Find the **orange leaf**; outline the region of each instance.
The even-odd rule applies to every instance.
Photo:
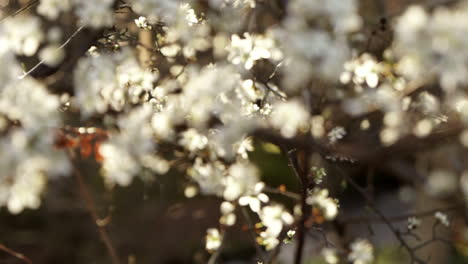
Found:
[[[312,218],[314,222],[318,224],[322,224],[325,220],[323,216],[321,211],[318,209],[314,207],[313,209],[312,207]]]
[[[95,160],[100,163],[102,163],[103,159],[103,156],[101,155],[99,150],[100,146],[100,142],[96,142],[96,144],[94,146]]]
[[[80,153],[82,157],[86,158],[90,156],[92,152],[93,149],[90,141],[89,138],[85,137],[80,140]]]
[[[278,188],[280,192],[286,192],[286,186],[283,184],[278,187]]]

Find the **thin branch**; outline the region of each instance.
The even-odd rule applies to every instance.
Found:
[[[267,89],[267,91],[270,91],[283,100],[286,100],[287,98],[287,96],[283,94],[279,91],[278,91],[270,86],[267,82],[263,82],[263,83]]]
[[[407,242],[403,237],[402,233],[395,227],[393,225],[389,219],[378,209],[373,200],[368,194],[365,189],[358,185],[350,176],[345,173],[342,173],[343,177],[345,177],[347,182],[363,196],[367,202],[367,203],[377,216],[387,225],[390,230],[395,236],[400,243],[402,247],[404,247],[409,254],[411,263],[417,263],[419,264],[426,263],[416,255],[413,249]]]
[[[57,51],[65,47],[84,27],[85,26],[80,26],[62,45],[55,50],[56,51]],[[46,61],[42,60],[41,60],[33,67],[28,71],[19,77],[18,77],[20,80],[25,78],[27,76],[33,72]]]
[[[100,218],[98,216],[97,209],[94,201],[87,187],[83,177],[75,164],[73,157],[73,152],[69,151],[70,160],[72,161],[73,165],[73,171],[76,178],[81,195],[85,202],[86,207],[93,220],[94,224],[95,224],[101,239],[104,243],[107,249],[110,259],[111,257],[112,264],[119,264],[120,262],[116,253],[116,251],[107,232],[103,226],[98,224],[100,222]]]
[[[274,263],[274,262],[279,254],[283,244],[284,244],[284,240],[287,235],[287,232],[283,230],[278,237],[278,239],[280,242],[276,247],[273,252],[269,255],[268,260],[264,263]]]
[[[454,210],[463,208],[463,206],[450,206],[452,207],[439,208],[426,211],[410,213],[392,217],[387,217],[388,220],[392,222],[396,222],[407,221],[409,217],[422,217],[433,216],[435,212],[439,211],[443,212],[452,211]],[[369,223],[373,223],[382,222],[381,218],[358,217],[353,217],[355,218],[348,218],[339,220],[344,224],[361,224],[364,222]]]
[[[33,262],[27,257],[24,254],[20,253],[17,252],[9,248],[2,244],[0,244],[0,250],[5,252],[19,259],[20,259],[29,264],[33,264]]]
[[[413,250],[416,251],[425,247],[435,242],[441,242],[446,244],[450,247],[453,247],[450,241],[444,239],[437,236],[437,226],[438,226],[440,222],[439,221],[435,221],[432,227],[432,239],[429,240],[422,243],[418,245],[413,247]]]
[[[340,143],[332,147],[328,145],[326,141],[313,138],[311,135],[299,135],[293,138],[288,139],[280,136],[274,131],[260,128],[252,132],[251,135],[261,140],[267,141],[283,147],[291,149],[299,146],[306,150],[313,150],[323,156],[338,155],[352,158],[362,164],[367,164],[378,168],[383,165],[382,161],[388,161],[403,154],[407,155],[420,152],[440,144],[445,143],[448,139],[455,138],[464,128],[463,124],[459,120],[455,120],[446,124],[446,128],[443,132],[437,133],[435,132],[428,136],[421,139],[411,135],[405,136],[396,143],[388,147],[371,145],[364,145],[353,143]]]
[[[321,236],[324,242],[326,248],[327,247],[332,247],[336,248],[336,245],[328,239],[327,235],[325,231],[322,227],[314,226],[313,227],[312,225],[311,230],[318,232]],[[309,234],[311,234],[310,232]]]
[[[263,250],[257,242],[256,238],[254,233],[252,233],[255,229],[254,225],[250,217],[246,208],[241,206],[240,208],[243,216],[248,226],[248,232],[255,246],[257,253],[260,257],[263,263],[264,262],[265,262],[266,257],[264,252]]]
[[[14,17],[25,11],[29,9],[35,5],[40,1],[38,0],[33,0],[29,2],[25,5],[25,6],[21,8],[14,13],[10,15],[8,15],[0,19],[0,23],[1,22],[6,19],[10,17]]]
[[[293,192],[279,190],[275,188],[272,188],[268,186],[265,186],[263,190],[264,191],[269,193],[280,194],[295,200],[300,200],[301,198],[301,196],[300,195]]]
[[[301,195],[300,199],[301,205],[301,217],[299,221],[298,226],[297,246],[294,261],[295,264],[299,264],[302,262],[304,243],[305,245],[305,238],[306,228],[305,223],[307,219],[307,213],[306,215],[307,207],[306,201],[307,195],[307,177],[305,174],[304,167],[306,168],[307,166],[300,167],[298,162],[298,154],[297,150],[292,150],[287,152],[287,156],[290,164],[298,180],[301,185]]]
[[[368,171],[366,177],[366,181],[367,187],[366,185],[366,190],[370,198],[374,199],[374,177],[375,173],[374,172],[374,168],[370,167],[369,166]]]

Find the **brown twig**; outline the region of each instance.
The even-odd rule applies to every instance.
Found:
[[[268,187],[270,186],[265,186],[263,190],[264,191],[268,193],[279,194],[280,194],[295,200],[300,200],[301,198],[301,196],[300,195],[293,192],[285,191],[274,188]]]
[[[452,211],[454,210],[463,208],[463,206],[450,206],[452,207],[439,208],[421,212],[410,213],[392,217],[387,217],[388,220],[392,222],[397,222],[406,221],[410,217],[422,217],[433,216],[435,212],[439,211],[443,212]],[[348,224],[361,224],[364,222],[369,223],[378,222],[382,222],[381,218],[359,217],[353,217],[355,218],[351,218],[341,219],[340,222],[347,225]]]
[[[39,3],[39,0],[33,0],[29,2],[23,7],[22,7],[18,10],[12,14],[6,16],[0,19],[0,23],[1,22],[6,19],[10,17],[14,17],[25,11],[29,9],[38,3]]]
[[[410,263],[414,263],[421,264],[426,263],[415,254],[414,250],[403,237],[403,233],[398,230],[392,223],[378,208],[372,198],[368,194],[365,189],[358,185],[350,176],[345,173],[342,173],[343,176],[350,185],[359,193],[363,196],[367,202],[369,206],[380,219],[387,225],[390,230],[395,236],[400,243],[402,247],[406,249],[410,257]]]
[[[72,161],[73,165],[73,169],[74,175],[78,183],[79,190],[81,195],[84,200],[87,209],[92,218],[101,239],[105,245],[109,255],[113,264],[119,264],[120,262],[115,249],[107,232],[103,226],[97,223],[101,222],[98,216],[97,209],[94,201],[87,187],[84,179],[76,165],[73,158],[73,152],[69,151],[70,160]]]
[[[257,253],[262,261],[263,262],[264,262],[266,258],[265,254],[263,250],[257,242],[256,238],[254,233],[255,227],[250,217],[248,212],[245,208],[241,206],[240,209],[246,223],[249,228],[248,232],[255,246]]]
[[[307,194],[307,177],[305,169],[307,165],[300,166],[299,162],[299,155],[305,154],[296,150],[292,150],[287,152],[287,156],[290,164],[301,186],[301,198],[300,196],[301,210],[302,214],[298,224],[298,228],[297,245],[294,261],[295,264],[299,264],[302,262],[304,243],[305,245],[305,238],[306,228],[305,223],[307,219],[307,206],[306,202]],[[307,158],[305,156],[302,162],[307,162]]]
[[[27,257],[24,254],[20,253],[17,252],[9,248],[2,244],[0,244],[0,250],[5,252],[19,259],[20,259],[29,264],[30,264],[34,263]]]
[[[58,47],[55,51],[57,51],[63,48],[69,44],[72,39],[76,37],[76,35],[85,27],[83,26],[79,26],[75,31],[62,45]],[[28,71],[19,77],[19,79],[22,79],[34,72],[37,69],[46,61],[42,60],[41,60]]]

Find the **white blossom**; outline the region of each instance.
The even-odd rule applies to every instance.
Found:
[[[75,99],[82,111],[83,117],[88,117],[92,114],[106,112],[109,108],[120,112],[124,107],[126,103],[138,103],[140,93],[147,93],[153,89],[153,82],[157,79],[157,75],[141,68],[138,63],[133,53],[129,50],[123,50],[124,51],[112,55],[108,54],[97,54],[93,56],[83,58],[79,61],[77,66],[74,71],[74,80],[76,96]]]
[[[229,101],[223,100],[222,94],[232,91],[240,84],[240,80],[239,75],[232,66],[225,65],[221,66],[216,66],[206,67],[200,70],[194,68],[186,69],[189,75],[189,79],[183,88],[184,96],[181,100],[181,103],[184,108],[184,111],[188,111],[187,116],[189,123],[195,127],[204,127],[210,116],[219,113],[224,113],[226,117],[233,116],[238,117],[238,110],[232,105],[228,105]],[[229,109],[233,112],[228,112]]]
[[[371,88],[376,88],[379,82],[379,74],[381,70],[376,60],[371,55],[367,54],[362,54],[361,56],[351,61],[345,63],[344,66],[346,71],[341,74],[340,79],[341,83],[347,83],[352,80],[354,84],[359,85],[364,83]]]
[[[438,77],[440,83],[445,90],[452,91],[460,84],[466,84],[468,80],[464,73],[467,69],[466,60],[468,54],[462,49],[466,44],[468,40],[465,36],[468,29],[468,23],[465,18],[468,13],[468,6],[465,2],[461,2],[456,8],[452,9],[443,6],[435,8],[433,15],[429,14],[422,6],[410,6],[397,21],[395,29],[396,37],[394,47],[396,54],[401,58],[398,66],[401,73],[412,79],[421,80],[427,79],[433,76]]]
[[[231,226],[235,224],[236,220],[236,216],[234,212],[235,208],[234,204],[230,202],[225,201],[223,202],[222,202],[220,206],[220,210],[222,215],[220,219],[220,223],[224,225]]]
[[[208,142],[208,138],[205,136],[199,133],[194,129],[190,129],[182,133],[182,137],[179,141],[179,144],[183,146],[188,150],[191,152],[196,152],[194,151],[202,150],[207,146]]]
[[[231,62],[236,65],[242,63],[247,70],[251,69],[257,60],[264,59],[270,59],[278,61],[282,58],[282,54],[280,50],[276,48],[273,39],[267,36],[257,35],[251,35],[248,33],[244,33],[243,38],[242,38],[235,34],[231,36],[231,44],[226,48],[229,52],[228,59]]]
[[[447,215],[446,214],[439,211],[435,213],[434,216],[438,222],[439,222],[443,225],[447,227],[451,224],[450,223]]]
[[[52,179],[59,175],[65,175],[69,173],[70,169],[70,164],[64,153],[54,148],[53,143],[53,137],[45,131],[40,131],[36,135],[24,129],[16,129],[4,137],[0,138],[0,166],[2,170],[0,173],[0,206],[6,206],[11,213],[19,213],[26,208],[37,209],[41,203],[41,196],[44,189],[49,178]],[[36,137],[41,140],[35,140]]]
[[[328,136],[330,143],[333,144],[337,142],[337,141],[341,139],[346,135],[346,131],[343,127],[339,126],[335,127],[329,132],[327,136]]]
[[[348,260],[352,262],[354,264],[369,264],[373,262],[374,261],[374,257],[373,246],[367,240],[363,239],[357,239],[350,245],[351,251],[348,256]]]
[[[352,32],[358,30],[361,26],[362,21],[358,14],[358,6],[355,0],[321,0],[313,2],[306,0],[299,0],[291,2],[288,8],[295,15],[304,17],[308,19],[320,18],[321,16],[329,17],[334,26],[334,31],[342,33]]]
[[[409,230],[412,230],[418,228],[421,224],[421,220],[415,217],[410,217],[409,216],[407,225]]]
[[[239,142],[235,144],[234,145],[234,149],[236,149],[236,154],[237,154],[244,159],[248,159],[248,152],[250,152],[254,151],[253,140],[253,139],[249,137],[245,137],[247,138],[244,138]]]
[[[206,240],[206,244],[205,246],[208,251],[214,251],[218,249],[221,245],[222,240],[222,236],[217,228],[209,228],[208,230],[207,228]]]
[[[254,212],[259,212],[261,207],[261,203],[268,203],[269,201],[269,197],[265,194],[261,192],[263,189],[265,185],[266,184],[262,182],[257,182],[259,183],[256,183],[252,194],[241,196],[238,201],[240,206],[245,206],[249,205],[250,209]]]
[[[323,189],[315,188],[309,192],[309,194],[306,200],[307,204],[311,205],[317,208],[322,212],[323,216],[326,220],[332,220],[335,218],[338,213],[338,204],[336,199],[333,199],[329,197],[329,193],[327,189]]]
[[[282,46],[285,59],[285,65],[282,69],[285,75],[285,77],[282,82],[285,88],[292,91],[300,89],[305,84],[315,76],[320,76],[320,78],[334,81],[338,80],[339,76],[343,71],[343,65],[350,55],[350,50],[346,39],[346,35],[359,29],[362,23],[358,13],[358,8],[355,0],[350,0],[325,0],[317,2],[305,0],[292,1],[288,6],[288,12],[289,14],[283,23],[282,27],[274,31],[281,46]],[[332,24],[333,31],[329,32],[327,28],[322,25]],[[310,21],[314,22],[315,27],[309,27]],[[312,46],[307,43],[315,43]]]
[[[57,45],[52,44],[45,47],[39,52],[39,58],[47,65],[51,67],[55,67],[61,63],[65,56],[64,49],[61,48]]]
[[[0,42],[2,42],[1,46],[5,45],[12,49],[16,53],[20,55],[31,56],[35,54],[39,47],[44,37],[44,35],[41,30],[41,23],[39,18],[34,16],[28,15],[22,15],[9,18],[5,19],[5,21],[2,21],[3,26],[0,30]]]
[[[65,12],[70,10],[72,6],[71,0],[40,0],[40,2],[37,8],[37,12],[42,15],[46,16],[48,19],[53,20],[57,19],[59,15],[61,12]]]
[[[285,102],[281,102],[275,105],[274,109],[269,119],[273,127],[279,129],[282,135],[288,138],[294,137],[300,129],[307,126],[309,117],[309,114],[303,105],[298,101],[293,100]]]
[[[23,127],[32,132],[51,128],[58,125],[60,122],[60,116],[58,110],[60,103],[58,97],[50,94],[46,88],[39,82],[32,78],[26,77],[24,79],[11,83],[3,88],[0,98],[0,113],[4,113],[8,117],[13,120],[21,120]]]
[[[111,134],[109,139],[101,145],[99,151],[103,158],[103,164],[102,166],[104,175],[109,184],[116,183],[123,186],[129,185],[132,181],[134,176],[142,169],[142,165],[147,158],[147,155],[151,153],[154,147],[154,143],[152,140],[152,129],[149,124],[149,120],[152,110],[148,107],[140,107],[133,110],[119,119],[118,124],[121,130],[117,133]],[[165,172],[163,168],[160,172]]]
[[[262,223],[267,229],[259,234],[262,242],[261,244],[265,246],[266,250],[271,250],[275,248],[279,243],[278,237],[282,230],[284,225],[288,225],[292,224],[294,219],[291,214],[284,209],[284,207],[278,204],[264,206],[259,213],[260,221],[261,219]]]
[[[142,0],[132,0],[128,2],[131,4],[132,8],[135,12],[145,16],[150,22],[155,22],[159,20],[163,20],[163,21],[171,23],[176,20],[177,16],[178,9],[182,2],[183,1],[177,0],[164,1]]]
[[[19,65],[19,64],[15,58],[14,53],[10,52],[9,47],[2,51],[2,46],[0,43],[0,60],[4,63],[10,66],[8,67],[2,67],[0,70],[0,83],[2,84],[0,87],[0,91],[2,91],[10,82],[15,81],[21,73],[21,69]],[[0,42],[2,41],[1,32],[0,34]],[[0,33],[1,31],[1,25],[0,27]]]
[[[151,29],[151,25],[149,25],[147,19],[145,17],[141,16],[139,18],[134,20],[134,21],[137,26],[138,27],[144,29]]]
[[[321,250],[321,254],[327,264],[337,264],[339,261],[338,255],[337,254],[336,249],[332,248],[328,248],[326,247]]]
[[[192,167],[188,170],[188,174],[197,182],[200,188],[201,193],[206,195],[213,194],[221,196],[223,194],[225,187],[225,179],[224,175],[226,170],[224,165],[219,162],[214,162],[204,163],[201,158],[197,158],[194,163]]]
[[[454,173],[448,170],[440,169],[436,169],[429,174],[429,177],[426,183],[426,189],[429,194],[436,196],[444,196],[449,194],[456,190],[457,186],[457,179]]]
[[[74,73],[74,78],[76,97],[75,97],[84,115],[89,115],[95,112],[104,113],[108,108],[108,104],[107,100],[118,101],[118,92],[112,93],[118,90],[115,73],[116,64],[115,63],[110,55],[99,55],[101,56],[84,58],[79,61]],[[105,91],[107,97],[111,94],[111,98],[103,98],[101,91]],[[112,94],[116,94],[113,97]]]
[[[173,121],[171,118],[171,113],[168,111],[162,111],[160,112],[154,113],[151,120],[151,124],[156,135],[163,139],[167,139],[172,138],[173,134],[174,134],[173,125]],[[186,138],[189,137],[191,132],[188,132],[191,130],[187,130],[183,135],[180,144],[184,146],[185,145],[189,146],[194,144],[186,141],[189,140],[193,140],[193,138],[191,139]]]
[[[239,117],[239,123],[235,122],[232,122],[223,126],[218,129],[213,136],[213,143],[216,143],[218,155],[226,159],[231,160],[236,156],[236,154],[241,156],[242,158],[247,159],[248,157],[247,151],[252,151],[253,149],[252,142],[250,138],[246,138],[246,134],[255,129],[257,124],[253,120],[249,120]]]
[[[195,197],[198,193],[198,188],[192,185],[187,186],[184,190],[184,194],[186,196],[184,197],[191,198]]]
[[[109,26],[111,26],[113,22],[114,17],[112,6],[114,2],[113,0],[103,0],[89,1],[73,0],[76,7],[77,8],[75,13],[78,15],[80,23],[83,25],[88,26],[95,28],[99,28]]]
[[[250,195],[255,193],[255,187],[259,180],[259,172],[257,168],[253,164],[247,163],[248,164],[240,163],[235,163],[229,167],[228,174],[225,184],[226,188],[223,195],[226,200],[232,201],[242,196]]]

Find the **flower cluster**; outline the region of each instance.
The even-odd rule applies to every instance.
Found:
[[[282,83],[286,90],[296,90],[309,81],[314,77],[332,80],[336,80],[343,70],[343,63],[347,60],[350,55],[350,51],[347,40],[347,35],[357,30],[361,27],[361,19],[357,13],[357,8],[356,1],[352,0],[340,1],[322,1],[316,2],[304,0],[292,1],[288,8],[289,15],[284,21],[282,27],[278,29],[274,32],[284,50],[285,64],[283,68],[285,77]],[[331,25],[331,30],[324,25]],[[318,26],[310,28],[310,24]],[[314,46],[309,44],[314,42]]]
[[[293,218],[291,214],[286,211],[281,205],[275,204],[277,205],[270,205],[263,207],[259,215],[261,221],[266,228],[265,230],[260,233],[259,240],[260,244],[264,245],[267,250],[271,250],[275,248],[279,243],[278,237],[280,233],[283,229],[284,225],[289,225],[293,223]]]
[[[321,230],[327,228],[325,221],[340,221],[338,197],[349,184],[367,199],[381,194],[372,193],[374,182],[382,179],[371,175],[375,171],[416,186],[415,190],[435,198],[468,201],[468,174],[466,149],[468,145],[468,54],[465,50],[468,43],[468,4],[464,1],[448,6],[425,7],[414,4],[393,17],[391,22],[381,17],[378,30],[362,22],[370,19],[356,0],[300,0],[278,1],[232,0],[134,0],[124,1],[102,0],[41,0],[15,14],[10,0],[0,4],[6,11],[0,11],[0,60],[7,66],[0,69],[0,206],[16,214],[27,208],[38,208],[49,180],[71,173],[75,159],[87,158],[91,155],[77,155],[75,145],[61,142],[76,126],[79,135],[87,126],[104,131],[105,137],[90,143],[80,153],[95,152],[95,162],[107,187],[128,186],[139,180],[147,182],[168,173],[182,183],[185,199],[207,196],[217,200],[217,228],[207,229],[205,247],[211,253],[221,249],[226,232],[237,227],[241,210],[256,244],[271,252],[283,242],[303,245],[308,229]],[[373,246],[366,239],[359,239],[350,244],[350,250],[335,248],[328,240],[320,251],[325,261],[332,264],[346,261],[357,264],[372,263],[375,259]],[[297,188],[289,192],[283,183],[276,185],[275,180],[286,181],[287,176],[272,163],[260,164],[265,154],[256,146],[265,146],[269,155],[284,155],[297,179]],[[382,50],[370,48],[372,40],[391,25],[395,33]],[[348,167],[353,172],[368,168],[367,189],[339,175],[348,176]],[[423,223],[419,218],[409,217],[407,233],[394,232],[398,236],[410,234]],[[437,212],[433,217],[444,226],[450,225],[447,215]],[[392,231],[399,230],[389,221],[384,221]]]
[[[311,205],[316,208],[320,211],[322,216],[327,220],[332,220],[336,217],[338,213],[338,209],[339,205],[337,200],[329,197],[329,191],[326,189],[322,189],[316,188],[309,191],[309,195],[306,200],[307,204]]]
[[[457,9],[451,10],[445,7],[436,8],[433,14],[429,14],[422,6],[411,6],[406,11],[398,20],[395,29],[396,35],[395,50],[401,58],[398,67],[399,71],[413,79],[430,79],[431,75],[437,76],[440,81],[441,85],[444,89],[453,91],[459,85],[466,84],[468,80],[463,72],[467,70],[465,61],[467,56],[461,48],[466,45],[467,41],[464,36],[468,29],[468,22],[464,19],[468,11],[468,4],[461,2]]]
[[[368,240],[362,239],[356,239],[351,245],[351,251],[349,255],[348,256],[348,260],[354,264],[368,264],[373,262],[374,260],[374,250],[372,244],[370,244]]]

